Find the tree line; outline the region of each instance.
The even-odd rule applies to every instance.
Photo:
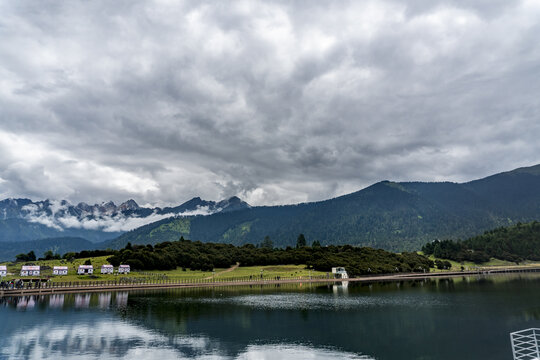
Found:
[[[478,264],[486,262],[493,258],[519,263],[525,260],[540,260],[540,222],[534,221],[526,224],[519,223],[510,227],[501,227],[488,231],[481,235],[473,237],[463,241],[443,240],[436,240],[426,244],[422,247],[422,251],[427,255],[433,255],[438,258],[448,259],[460,262],[465,261],[470,261]]]
[[[378,249],[363,247],[354,247],[350,245],[336,246],[321,246],[318,241],[313,242],[311,246],[307,244],[304,235],[300,234],[298,238],[296,247],[274,248],[271,240],[267,236],[260,245],[247,244],[240,246],[218,243],[206,243],[182,239],[172,242],[164,242],[153,245],[133,245],[129,243],[121,250],[106,250],[86,251],[64,254],[63,259],[83,258],[89,256],[95,256],[112,255],[107,259],[111,265],[129,264],[133,269],[144,270],[170,270],[178,268],[195,270],[210,271],[216,268],[227,268],[237,263],[243,266],[256,266],[294,264],[298,265],[304,264],[310,269],[326,272],[330,272],[332,267],[344,266],[351,276],[366,274],[375,274],[401,272],[422,272],[427,271],[434,266],[434,262],[426,257],[413,252],[397,254]]]

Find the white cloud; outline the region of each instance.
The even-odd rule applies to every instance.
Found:
[[[90,230],[98,230],[106,232],[123,232],[132,230],[141,226],[172,217],[176,217],[200,215],[208,215],[214,212],[207,207],[199,207],[195,210],[178,213],[159,214],[155,212],[149,216],[141,217],[134,215],[127,216],[122,214],[118,214],[114,216],[109,216],[101,214],[94,214],[94,217],[90,218],[85,217],[81,218],[67,214],[63,214],[60,216],[55,216],[55,212],[53,209],[53,214],[49,215],[39,212],[36,205],[31,204],[22,208],[29,212],[25,216],[26,220],[33,223],[39,223],[58,230],[62,231],[67,228],[72,228]]]

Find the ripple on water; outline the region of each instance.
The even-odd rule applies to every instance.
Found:
[[[395,306],[398,307],[427,307],[444,306],[448,304],[442,298],[431,295],[427,295],[420,297],[416,294],[413,296],[398,294],[400,295],[364,296],[357,295],[353,297],[312,294],[292,294],[275,294],[253,295],[246,295],[231,297],[215,298],[197,299],[198,302],[219,304],[224,303],[263,309],[280,309],[284,310],[305,309],[329,310],[336,309],[340,310]]]

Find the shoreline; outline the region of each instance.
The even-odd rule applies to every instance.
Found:
[[[513,267],[509,268],[486,269],[471,271],[456,271],[425,273],[390,274],[366,276],[344,279],[323,279],[319,278],[267,280],[235,281],[220,281],[197,283],[150,283],[142,284],[138,283],[132,284],[96,285],[91,283],[72,286],[58,287],[47,287],[27,289],[20,289],[0,290],[0,297],[42,295],[62,294],[73,293],[87,293],[121,291],[130,291],[151,289],[198,288],[237,286],[291,284],[315,283],[326,284],[332,284],[346,282],[366,282],[389,281],[416,280],[434,278],[446,278],[481,275],[494,275],[508,273],[525,273],[540,272],[540,267]]]

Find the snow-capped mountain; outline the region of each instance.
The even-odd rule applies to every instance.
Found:
[[[237,197],[231,198],[217,202],[203,200],[197,197],[175,207],[157,208],[141,207],[132,199],[118,205],[111,201],[92,205],[82,202],[75,205],[65,200],[55,200],[33,201],[29,199],[7,199],[0,201],[0,241],[10,241],[33,240],[46,237],[59,236],[82,236],[94,241],[100,241],[141,226],[173,216],[206,215],[249,208],[249,205]]]

